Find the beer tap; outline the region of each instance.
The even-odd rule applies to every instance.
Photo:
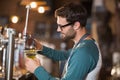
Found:
[[[31,7],[29,6],[31,5],[27,5],[26,8],[27,8],[26,17],[25,25],[24,29],[23,34],[24,46],[24,50],[25,48],[25,44],[27,36],[27,30],[28,24],[29,12]]]
[[[5,64],[2,65],[6,67],[4,68],[5,70],[5,77],[4,75],[5,79],[6,80],[13,80],[13,69],[14,59],[14,55],[15,41],[15,35],[16,33],[14,29],[10,28],[7,28],[5,29],[6,31],[7,36],[8,34],[7,38],[2,34],[0,34],[0,47],[3,45],[7,46],[5,48],[4,54],[4,58],[7,58],[3,60],[5,61]],[[27,32],[28,20],[29,15],[30,5],[27,5],[26,8],[27,8],[26,17],[25,25],[23,33],[23,40],[22,42],[24,46],[23,50],[24,48],[25,50],[25,44],[27,36]]]

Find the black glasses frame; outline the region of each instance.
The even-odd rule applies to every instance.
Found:
[[[59,25],[58,23],[58,28],[59,26],[62,31],[62,28],[73,24],[75,23],[73,22],[72,22],[64,25]]]

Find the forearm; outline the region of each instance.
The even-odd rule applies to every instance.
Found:
[[[54,77],[49,74],[51,73],[49,73],[41,66],[40,66],[37,68],[36,69],[34,72],[35,77],[36,76],[38,80],[59,80]]]
[[[71,74],[72,73],[68,74],[68,72],[64,77],[60,78],[51,76],[50,73],[49,73],[41,66],[39,67],[34,71],[34,75],[36,76],[38,80],[79,80],[77,79],[82,80],[84,80],[82,78],[80,79],[73,76],[74,75],[76,75],[76,72],[75,72]]]
[[[41,54],[46,56],[54,60],[58,60],[56,61],[62,60],[66,60],[68,58],[69,54],[70,53],[66,51],[62,51],[56,50],[43,46],[42,51],[38,51],[38,54]]]

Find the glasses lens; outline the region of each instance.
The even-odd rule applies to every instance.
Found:
[[[66,27],[70,25],[74,24],[74,22],[73,22],[63,25],[58,24],[58,26],[62,29],[64,27]]]
[[[66,24],[60,27],[65,27],[73,24],[74,23],[69,23],[67,24]]]

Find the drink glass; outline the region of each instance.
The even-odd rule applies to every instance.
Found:
[[[28,50],[24,50],[24,52],[25,56],[26,56],[33,59],[36,57],[37,52],[38,51],[34,49],[30,49]]]
[[[37,53],[35,40],[34,39],[32,36],[33,35],[28,35],[25,43],[25,51],[24,49],[25,56],[26,56],[30,58],[34,59]]]

